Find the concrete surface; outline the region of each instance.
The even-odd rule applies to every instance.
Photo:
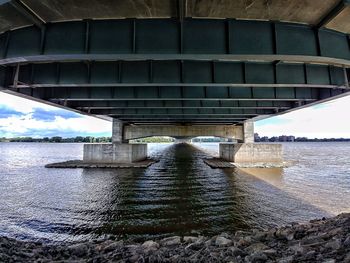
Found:
[[[243,132],[244,136],[243,141],[245,143],[254,143],[254,122],[252,121],[247,121],[243,123]]]
[[[176,138],[186,137],[187,138],[191,138],[199,136],[213,136],[225,138],[233,138],[239,140],[243,140],[243,130],[242,126],[226,125],[195,125],[191,126],[169,125],[135,125],[131,126],[124,126],[124,139],[126,140],[135,139],[154,136],[168,136]]]
[[[265,143],[267,144],[253,143],[221,143],[219,146],[219,152],[220,158],[231,162],[238,163],[282,163],[283,159],[282,144],[271,144]]]
[[[64,162],[54,163],[49,164],[45,165],[45,168],[98,168],[146,168],[159,161],[155,160],[147,159],[142,161],[130,163],[101,163],[85,162],[81,160],[72,160]]]
[[[123,122],[117,119],[113,119],[112,128],[112,142],[115,143],[121,143],[125,142],[124,137],[123,139],[124,124]]]
[[[85,144],[84,147],[83,162],[104,163],[130,163],[134,162],[141,161],[147,158],[147,144],[124,144],[120,143],[104,144],[100,144],[94,143],[96,144]]]
[[[188,0],[183,2],[182,17],[222,18],[254,19],[297,22],[315,25],[340,2],[338,0],[324,0],[320,1],[312,0],[280,0],[276,1],[266,0]],[[136,1],[128,0],[119,1],[105,0],[91,0],[87,1],[75,0],[22,0],[22,2],[32,10],[41,19],[46,22],[88,19],[99,19],[104,18],[108,19],[123,18],[154,18],[179,17],[178,1],[172,0],[140,0]],[[3,1],[4,4],[0,6],[0,30],[3,31],[31,24],[31,22],[22,15],[7,1]],[[330,28],[341,31],[348,30],[349,16],[346,16],[350,8],[346,7],[340,14],[335,21],[331,23]]]

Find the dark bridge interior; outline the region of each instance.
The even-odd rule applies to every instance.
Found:
[[[129,123],[220,123],[237,124],[249,119],[281,113],[346,95],[349,90],[350,60],[350,1],[327,0],[231,1],[188,0],[134,1],[23,0],[0,1],[0,86],[3,91],[84,113],[106,118],[116,118]]]

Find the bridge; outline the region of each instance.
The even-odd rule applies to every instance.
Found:
[[[84,156],[86,160],[102,162],[109,160],[116,162],[136,161],[145,158],[146,145],[128,145],[129,139],[158,135],[181,137],[209,135],[236,139],[239,143],[223,144],[220,151],[223,158],[235,161],[245,161],[247,153],[251,161],[269,160],[269,156],[281,156],[281,146],[253,144],[254,121],[310,106],[344,96],[349,95],[350,55],[350,0],[275,0],[201,0],[124,1],[34,0],[0,0],[0,87],[1,91],[88,115],[113,121],[113,145],[86,145]]]

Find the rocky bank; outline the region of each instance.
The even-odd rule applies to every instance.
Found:
[[[350,262],[350,214],[342,214],[336,217],[327,219],[313,220],[305,224],[292,224],[278,228],[263,230],[239,231],[233,234],[224,233],[210,238],[201,236],[170,237],[160,240],[149,240],[142,243],[137,243],[120,240],[108,239],[93,240],[89,242],[66,245],[52,245],[21,241],[0,237],[0,262],[278,262],[282,263],[293,262]]]

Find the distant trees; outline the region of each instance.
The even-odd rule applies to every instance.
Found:
[[[55,136],[50,138],[49,137],[39,138],[25,137],[5,138],[0,138],[0,142],[34,142],[53,143],[98,143],[111,142],[111,137],[94,137],[90,136],[84,137],[80,136],[68,138],[63,138],[59,136]]]
[[[131,140],[131,142],[150,143],[163,143],[174,142],[175,140],[174,138],[168,137],[149,137],[147,138],[143,138],[139,139]]]
[[[315,138],[311,139],[306,137],[302,137],[288,136],[284,135],[280,136],[267,137],[267,136],[260,137],[259,134],[255,133],[254,136],[255,142],[332,142],[341,141],[339,142],[346,141],[350,141],[350,138],[321,138],[323,139]]]
[[[193,137],[192,142],[224,142],[225,140],[225,138],[212,137],[208,138],[207,137],[201,138],[200,138],[196,137],[198,138],[194,138]]]
[[[38,138],[26,137],[6,138],[4,137],[0,138],[0,142],[29,142],[52,143],[108,143],[112,142],[112,137],[99,137],[85,136],[87,137],[79,136],[69,138],[65,138],[58,136],[50,137]],[[326,138],[320,139],[316,138],[312,139],[304,137],[284,136],[286,135],[269,137],[265,136],[261,137],[256,133],[254,137],[255,137],[255,142],[327,142],[346,141],[350,141],[350,138]],[[170,137],[150,137],[146,138],[131,140],[131,142],[150,143],[172,142],[176,140]],[[226,140],[223,138],[195,138],[191,140],[194,142],[221,142]]]
[[[62,142],[62,137],[56,136],[54,137],[52,137],[50,141],[51,142],[56,142],[57,143]]]

